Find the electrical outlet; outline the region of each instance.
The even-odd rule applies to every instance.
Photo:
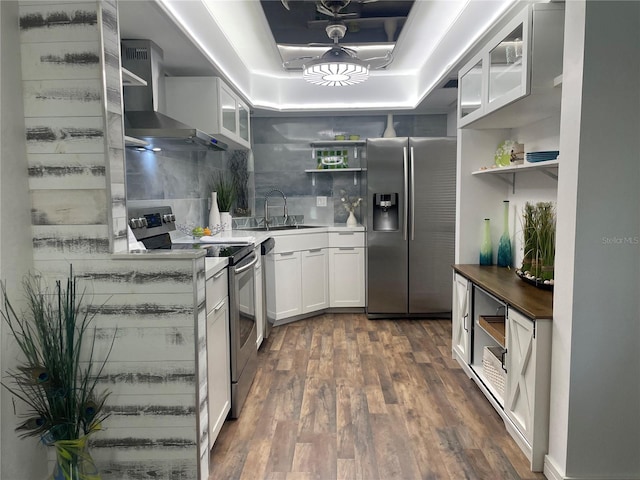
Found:
[[[326,207],[327,205],[327,197],[325,196],[317,196],[316,199],[316,206],[319,207]]]

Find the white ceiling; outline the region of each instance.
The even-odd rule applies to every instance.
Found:
[[[286,71],[259,0],[129,0],[119,2],[121,38],[151,39],[164,50],[164,67],[168,75],[214,75],[224,77],[258,112],[334,112],[359,110],[376,111],[416,110],[427,113],[447,113],[456,102],[457,89],[441,89],[442,85],[455,76],[460,64],[483,33],[503,15],[518,0],[417,0],[397,41],[392,64],[384,70],[372,71],[370,79],[361,84],[347,87],[324,87],[306,83],[299,72]]]

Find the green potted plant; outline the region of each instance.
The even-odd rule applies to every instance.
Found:
[[[537,285],[553,286],[554,280],[556,217],[555,208],[551,202],[540,202],[534,205],[527,201],[523,213],[523,241],[524,255],[521,269],[517,270],[518,275]]]
[[[230,212],[234,201],[236,197],[236,190],[232,179],[227,177],[224,172],[219,172],[213,177],[212,189],[217,195],[217,201],[220,213],[221,224],[224,228],[224,230],[231,230],[231,217]]]
[[[44,286],[41,278],[31,275],[27,276],[23,282],[27,308],[26,312],[18,313],[8,297],[5,284],[1,285],[3,301],[1,314],[22,354],[16,367],[6,372],[7,383],[1,382],[5,388],[26,405],[26,411],[18,416],[25,418],[15,430],[23,437],[38,437],[46,445],[55,447],[57,460],[51,480],[99,480],[100,476],[87,447],[88,436],[101,428],[102,421],[109,416],[104,411],[104,405],[109,393],[97,391],[97,383],[113,347],[113,340],[103,361],[94,361],[94,351],[96,340],[96,331],[90,332],[90,326],[96,311],[83,304],[84,292],[78,293],[76,279],[71,271],[64,288],[59,280],[53,292]]]

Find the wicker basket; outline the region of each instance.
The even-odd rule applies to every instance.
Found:
[[[506,378],[506,373],[502,368],[501,356],[504,350],[500,347],[493,347],[485,346],[483,350],[483,356],[482,360],[483,372],[485,376],[501,397],[504,397],[505,384]]]

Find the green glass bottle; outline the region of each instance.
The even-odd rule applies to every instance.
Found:
[[[509,200],[503,201],[504,207],[504,218],[503,220],[504,224],[503,233],[499,241],[497,257],[497,265],[501,267],[511,267],[512,263],[512,256],[511,241],[509,231]]]
[[[482,240],[480,248],[479,263],[481,265],[492,265],[492,258],[493,256],[491,238],[490,223],[490,219],[486,218],[484,219]]]

